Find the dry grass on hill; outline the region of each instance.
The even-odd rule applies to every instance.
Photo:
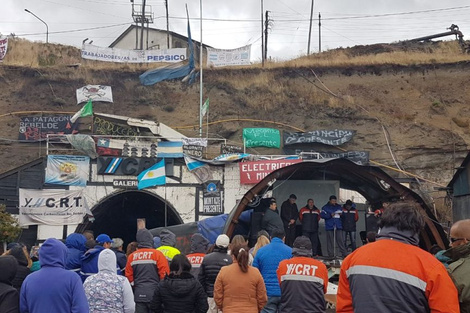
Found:
[[[435,43],[395,44],[379,44],[367,46],[358,46],[345,49],[341,48],[298,58],[289,61],[275,62],[267,62],[264,68],[303,67],[342,67],[392,64],[397,65],[405,65],[452,63],[464,61],[470,61],[470,55],[462,53],[457,41],[444,41]],[[10,40],[7,54],[4,60],[5,65],[25,66],[34,68],[48,66],[61,66],[79,64],[83,67],[94,69],[119,69],[127,71],[144,71],[150,68],[154,68],[156,64],[124,64],[86,60],[82,59],[78,48],[56,44],[45,44],[16,38]],[[260,68],[261,64],[257,63],[249,66],[251,68]],[[241,69],[247,67],[235,67]],[[216,71],[220,69],[210,69]]]

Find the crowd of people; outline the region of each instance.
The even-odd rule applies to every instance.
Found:
[[[282,227],[274,227],[258,232],[256,244],[250,249],[247,240],[238,234],[231,239],[225,234],[219,235],[213,245],[198,232],[191,237],[191,254],[183,255],[176,247],[176,236],[166,229],[154,238],[149,230],[142,228],[137,231],[135,242],[129,243],[124,254],[122,240],[101,234],[95,238],[90,234],[70,234],[64,242],[53,238],[45,240],[33,260],[23,244],[10,245],[8,251],[0,257],[0,312],[16,313],[95,312],[126,313],[138,312],[193,313],[325,312],[329,279],[327,267],[316,256],[315,222],[320,218],[333,219],[331,223],[334,230],[339,210],[330,196],[329,204],[318,211],[311,198],[300,211],[299,218],[306,226],[303,235],[293,238],[291,245],[284,227],[291,227],[294,214],[284,214],[288,222],[280,217]],[[390,205],[383,213],[379,222],[380,232],[371,242],[355,250],[343,260],[340,271],[336,307],[337,312],[470,312],[470,296],[467,272],[470,267],[470,219],[455,223],[450,231],[451,248],[434,255],[418,247],[420,234],[425,226],[424,218],[414,204],[402,202]],[[355,213],[345,212],[353,206],[348,203],[351,207],[341,207],[341,215],[351,214],[351,220],[355,219]],[[275,201],[267,220],[275,218]],[[34,262],[39,262],[40,270],[31,271]],[[286,205],[293,206],[295,198],[291,196]],[[332,242],[338,237],[334,233]]]

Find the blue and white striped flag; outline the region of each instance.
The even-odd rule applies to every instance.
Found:
[[[185,155],[184,158],[186,164],[190,172],[196,169],[206,165],[206,163],[192,158]]]
[[[165,185],[166,183],[165,161],[164,159],[147,169],[140,173],[137,178],[138,182],[138,190],[159,185]]]

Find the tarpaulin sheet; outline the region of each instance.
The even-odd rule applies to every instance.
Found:
[[[198,228],[200,233],[205,237],[213,244],[216,240],[219,235],[223,233],[224,227],[229,214],[223,214],[219,215],[213,217],[207,218],[198,222]]]

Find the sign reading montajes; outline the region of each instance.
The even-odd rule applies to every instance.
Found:
[[[55,189],[38,190],[34,189],[23,189],[19,188],[19,220],[20,226],[35,225],[40,225],[40,224],[61,226],[65,224],[77,224],[81,223],[88,209],[85,199],[82,194],[84,190],[75,190],[71,191],[67,190]]]
[[[243,128],[243,135],[244,143],[246,147],[261,147],[276,148],[280,148],[280,131],[276,129],[268,128]]]
[[[77,129],[79,123],[74,123],[70,122],[71,116],[67,115],[58,116],[50,115],[45,116],[39,116],[23,117],[20,119],[19,134],[18,140],[37,141],[46,139],[48,134],[57,134],[59,135],[74,134],[78,133]]]
[[[158,62],[173,63],[182,61],[186,59],[186,48],[179,48],[159,50],[128,50],[115,48],[101,47],[88,44],[83,44],[81,54],[82,58],[100,61],[124,63],[151,63]]]
[[[283,131],[284,145],[288,145],[304,143],[320,143],[328,145],[337,146],[345,143],[349,141],[354,137],[355,131],[351,130],[339,130],[337,129],[333,130],[319,130],[302,133],[303,132],[293,132]]]
[[[218,215],[224,213],[222,203],[221,189],[220,182],[221,181],[215,180],[209,181],[203,184],[204,188],[203,193],[203,206],[202,210],[199,214],[210,215]]]
[[[49,155],[47,159],[47,165],[45,179],[45,183],[52,184],[75,186],[86,186],[89,175],[89,168],[90,158],[87,156],[56,155],[55,155]]]
[[[255,184],[259,182],[263,179],[269,174],[274,171],[287,166],[301,162],[303,160],[295,159],[289,160],[286,159],[282,160],[271,160],[239,162],[240,182],[242,184]]]
[[[302,155],[302,159],[317,159],[319,155],[322,158],[344,158],[349,160],[359,165],[369,165],[369,151],[357,151],[335,152],[323,152],[310,149],[303,147],[300,148],[293,149],[291,148],[284,148],[284,153],[288,155],[295,155],[293,154],[299,155],[303,152],[307,152],[307,154]],[[309,155],[308,153],[313,153]]]

